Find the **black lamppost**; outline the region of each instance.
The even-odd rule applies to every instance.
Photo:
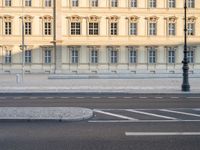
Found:
[[[189,78],[189,72],[188,74],[189,70],[188,61],[187,52],[188,54],[187,45],[187,0],[185,0],[184,9],[184,23],[185,21],[184,30],[184,58],[182,62],[183,64],[183,68],[182,66],[183,72],[183,76],[182,91],[184,92],[188,92],[190,91]]]

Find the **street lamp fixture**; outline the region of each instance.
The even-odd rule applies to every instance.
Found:
[[[184,9],[184,23],[185,21],[184,30],[184,58],[182,62],[183,64],[183,68],[182,66],[183,72],[183,76],[182,91],[184,92],[188,92],[190,91],[189,78],[189,69],[188,60],[187,53],[188,55],[187,44],[187,0],[185,0]]]

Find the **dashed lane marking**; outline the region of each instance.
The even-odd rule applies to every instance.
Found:
[[[45,99],[53,99],[55,97],[45,97]]]
[[[188,99],[200,99],[200,97],[185,97]]]
[[[130,99],[134,97],[132,97],[122,97],[125,99]]]
[[[181,114],[186,115],[198,117],[200,117],[200,115],[191,113],[184,112],[171,110],[164,109],[160,109],[160,111],[168,112],[173,113]]]
[[[96,99],[100,99],[102,97],[92,97],[90,98]]]
[[[70,97],[59,97],[62,99],[68,99]]]
[[[148,97],[138,97],[141,99],[146,99]]]
[[[163,99],[163,97],[154,97],[157,99]]]
[[[116,117],[123,119],[132,120],[139,120],[131,117],[129,117],[122,115],[112,113],[103,111],[102,110],[98,110],[94,109],[93,111],[99,113],[108,115]]]
[[[127,111],[140,114],[151,116],[162,118],[167,119],[173,120],[177,120],[177,118],[167,116],[155,114],[141,111],[130,109],[125,110]]]
[[[125,135],[128,136],[200,136],[200,132],[125,132]]]
[[[38,97],[30,97],[30,99],[38,99]]]

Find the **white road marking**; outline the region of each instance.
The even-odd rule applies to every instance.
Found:
[[[45,97],[45,99],[53,99],[53,97]]]
[[[192,110],[199,111],[200,111],[200,108],[197,108],[195,109]]]
[[[132,97],[122,97],[125,99],[130,99],[134,97]]]
[[[30,97],[30,99],[37,99],[39,97]]]
[[[198,117],[200,117],[200,115],[191,113],[184,112],[171,110],[165,109],[160,109],[160,111],[168,112],[173,113],[181,114],[186,115]]]
[[[101,97],[90,97],[94,99],[99,99]]]
[[[110,99],[115,99],[117,97],[106,97]]]
[[[139,120],[131,117],[129,117],[122,115],[112,113],[103,111],[102,110],[98,110],[94,109],[93,111],[99,113],[108,115],[120,118],[124,119],[133,120]]]
[[[22,99],[22,97],[14,97],[14,99]]]
[[[172,99],[179,99],[179,97],[169,97]]]
[[[157,99],[162,99],[164,97],[154,97]]]
[[[167,119],[173,120],[177,120],[177,118],[166,116],[155,114],[141,111],[130,109],[125,110],[131,112],[135,113],[144,114],[145,115],[157,117]]]
[[[141,99],[146,99],[148,97],[138,97]]]
[[[59,97],[62,99],[68,99],[70,97]]]
[[[192,99],[200,99],[200,97],[187,97],[185,98]]]
[[[94,123],[163,123],[170,122],[168,123],[173,122],[200,122],[200,120],[90,120],[87,122]]]
[[[125,135],[128,136],[199,136],[200,134],[200,132],[125,132]]]
[[[74,98],[80,99],[84,99],[86,97],[76,97]]]

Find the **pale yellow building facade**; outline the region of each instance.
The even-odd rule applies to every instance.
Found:
[[[57,48],[55,53],[53,46],[53,18],[53,0],[0,0],[0,73],[20,73],[22,66],[22,51],[19,46],[22,45],[22,17],[24,17],[25,39],[26,50],[24,55],[25,69],[25,73],[121,73],[178,73],[182,72],[183,49],[184,43],[184,0],[94,0],[56,0],[56,36]],[[188,0],[188,10],[187,14],[188,30],[188,57],[190,64],[190,71],[194,73],[200,73],[200,0]]]

